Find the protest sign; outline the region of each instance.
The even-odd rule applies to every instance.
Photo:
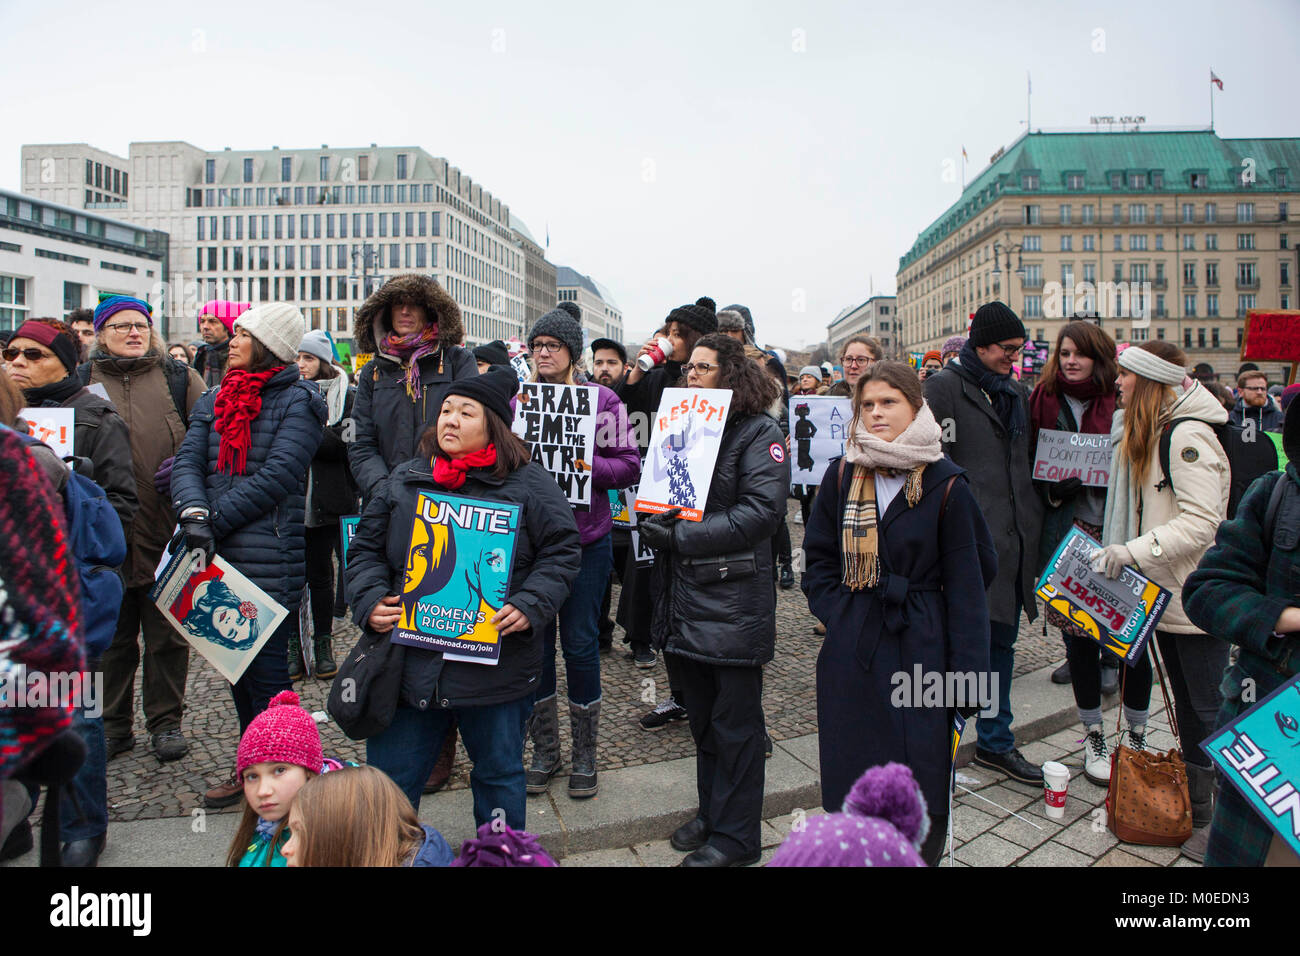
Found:
[[[570,504],[578,511],[589,511],[592,500],[592,464],[595,454],[596,388],[536,382],[527,382],[522,385],[512,430],[528,444],[532,459],[551,473]]]
[[[531,376],[531,370],[525,353],[521,353],[511,357],[510,362],[511,367],[515,372],[520,383],[526,383]]]
[[[850,399],[843,397],[815,396],[792,396],[789,401],[791,476],[792,485],[815,486],[819,484],[830,461],[844,453],[844,444],[849,434],[852,414]]]
[[[626,489],[608,489],[607,493],[614,526],[628,528],[636,526],[636,514],[630,504],[635,501],[637,490],[637,485],[633,485]]]
[[[86,386],[86,390],[90,393],[98,396],[107,401],[111,401],[104,384],[100,382],[96,382]]]
[[[306,675],[311,676],[315,673],[314,644],[312,639],[313,631],[313,617],[311,603],[310,585],[305,585],[300,599],[298,611],[299,639],[301,659],[304,665]]]
[[[1264,432],[1275,444],[1278,457],[1278,466],[1280,470],[1284,470],[1289,462],[1289,456],[1287,456],[1284,446],[1282,433],[1273,432]]]
[[[1249,309],[1247,313],[1245,333],[1241,354],[1242,361],[1283,361],[1293,363],[1300,362],[1300,310],[1259,310]]]
[[[360,515],[340,516],[341,556],[341,571],[346,571],[348,549],[358,529],[360,521]]]
[[[1043,429],[1039,431],[1033,466],[1033,479],[1053,482],[1072,477],[1080,477],[1084,486],[1105,487],[1109,485],[1109,470],[1112,456],[1110,435],[1105,435]]]
[[[634,509],[644,513],[661,513],[680,506],[682,518],[695,521],[702,519],[732,395],[731,389],[706,389],[666,388],[655,416]],[[784,461],[784,444],[773,443],[770,454]]]
[[[28,423],[28,433],[47,445],[61,458],[66,458],[74,455],[75,410],[71,408],[24,408],[19,411],[19,417]]]
[[[392,642],[443,652],[446,660],[461,660],[496,665],[500,654],[500,637],[491,619],[507,600],[521,510],[519,505],[420,490],[407,553],[401,617],[393,633]]]
[[[1099,543],[1077,527],[1072,527],[1048,563],[1036,591],[1049,605],[1081,628],[1104,648],[1131,665],[1138,659],[1170,600],[1170,592],[1146,578],[1130,565],[1123,568],[1119,577],[1113,580],[1092,569],[1089,557],[1100,547]]]
[[[637,531],[634,527],[631,531],[631,548],[634,561],[637,566],[646,567],[654,564],[654,554],[653,550],[643,544]]]
[[[201,550],[179,548],[168,560],[149,595],[164,616],[181,635],[232,684],[238,681],[254,657],[290,612],[218,555],[206,563]]]
[[[360,352],[355,354],[353,358],[354,374],[358,372],[368,364],[373,358],[373,353],[362,353]]]
[[[1259,815],[1289,846],[1293,852],[1300,853],[1300,675],[1297,675],[1216,732],[1200,745],[1220,771]]]

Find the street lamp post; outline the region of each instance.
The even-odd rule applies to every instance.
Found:
[[[1005,259],[1007,272],[1011,272],[1011,253],[1016,253],[1016,267],[1014,271],[1023,284],[1026,272],[1023,263],[1023,243],[1011,243],[1009,233],[1005,242],[994,241],[994,268],[992,272],[996,282],[1000,282],[1002,267],[1001,262]],[[1008,306],[1010,306],[1010,288],[1008,284]]]
[[[378,249],[367,242],[359,246],[354,244],[351,251],[352,272],[349,277],[351,283],[355,284],[359,279],[362,283],[363,299],[369,297],[373,290],[374,281],[382,278],[378,271],[380,266]]]

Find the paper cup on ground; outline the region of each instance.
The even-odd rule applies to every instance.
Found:
[[[1041,766],[1044,778],[1046,814],[1049,818],[1060,819],[1064,818],[1064,811],[1069,778],[1069,769],[1059,762],[1047,761]]]

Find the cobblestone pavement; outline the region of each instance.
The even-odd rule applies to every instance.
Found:
[[[202,804],[202,792],[232,772],[238,740],[238,726],[227,682],[200,656],[192,653],[183,728],[192,748],[187,758],[164,765],[152,755],[139,710],[139,678],[137,674],[135,749],[108,764],[109,819],[125,821],[183,815]],[[627,655],[620,628],[615,631],[615,649],[601,658],[603,703],[599,731],[599,768],[608,770],[694,755],[693,741],[684,720],[652,734],[639,728],[638,720],[668,688],[662,660],[652,669],[638,670]],[[821,644],[799,587],[778,593],[776,657],[765,670],[764,703],[770,736],[779,741],[815,732],[815,660]],[[1022,619],[1015,673],[1026,673],[1063,658],[1058,634],[1044,635],[1040,619],[1032,625]],[[347,739],[332,721],[319,724],[327,756],[364,762],[364,745]],[[306,708],[323,713],[330,682],[311,679],[294,684]],[[335,656],[341,663],[360,633],[348,620],[334,620]],[[468,787],[468,760],[461,745],[450,788]],[[798,501],[789,502],[790,528],[795,548],[803,541],[803,526],[793,519],[799,514]],[[565,694],[563,662],[559,666],[560,694]],[[567,760],[567,733],[562,747]]]
[[[1082,773],[1081,732],[1073,727],[1021,747],[1024,756],[1034,764],[1057,759],[1072,771],[1064,817],[1059,821],[1047,817],[1042,789],[1010,781],[1000,774],[972,765],[959,769],[953,811],[953,851],[951,857],[946,854],[940,865],[960,867],[1051,866],[1195,867],[1200,865],[1180,855],[1177,847],[1140,846],[1121,842],[1105,827],[1105,789],[1089,783]],[[563,858],[563,866],[677,866],[685,854],[673,850],[666,839],[627,847],[579,853]],[[767,819],[763,821],[760,864],[766,864],[797,822],[824,812],[821,808]],[[1153,708],[1148,739],[1150,749],[1164,751],[1175,745],[1162,709]],[[1114,728],[1115,708],[1106,713],[1106,728]]]

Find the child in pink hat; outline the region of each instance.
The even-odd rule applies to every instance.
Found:
[[[342,766],[337,761],[325,759],[315,719],[299,705],[299,695],[287,690],[274,695],[266,710],[253,719],[240,740],[237,755],[237,777],[242,781],[246,803],[244,813],[228,852],[227,865],[232,867],[287,866],[280,850],[289,839],[286,824],[293,801],[299,789],[311,778]]]

